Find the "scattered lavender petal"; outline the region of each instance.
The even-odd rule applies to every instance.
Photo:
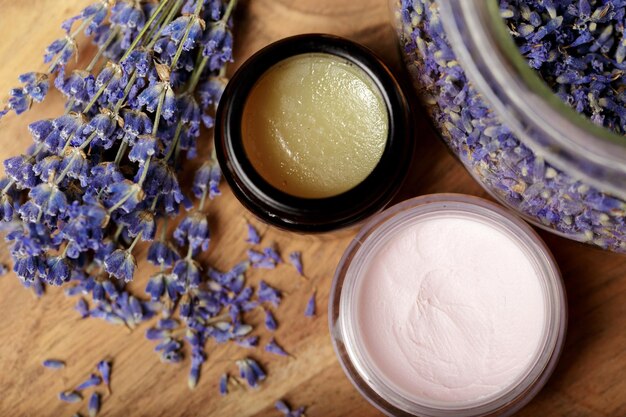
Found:
[[[260,236],[257,230],[252,224],[248,223],[247,222],[248,237],[245,241],[251,244],[255,244],[255,245],[260,243]]]
[[[257,336],[252,336],[243,338],[240,339],[236,339],[235,342],[238,345],[245,348],[250,348],[255,347],[258,345],[259,337]]]
[[[2,263],[1,265],[0,263],[0,276],[4,276],[5,275],[9,272],[9,267],[8,269],[7,265]]]
[[[301,260],[302,253],[299,251],[294,251],[289,254],[289,261],[295,268],[299,274],[303,276],[304,275],[303,270],[302,258]]]
[[[82,400],[82,396],[77,392],[75,391],[64,391],[60,393],[59,392],[58,399],[64,402],[73,403],[79,402]]]
[[[265,321],[264,319],[265,327],[270,331],[274,331],[277,329],[278,325],[276,320],[271,310],[267,309],[265,311]]]
[[[253,264],[261,262],[265,260],[267,256],[263,253],[256,251],[252,249],[248,249],[247,254],[249,261]]]
[[[307,304],[304,315],[307,317],[311,317],[315,316],[316,312],[316,294],[317,293],[313,292],[310,297]]]
[[[292,412],[291,411],[290,407],[283,401],[282,400],[278,400],[277,402],[276,400],[275,406],[276,410],[284,414],[285,415],[287,415]]]
[[[65,367],[65,362],[60,360],[52,359],[47,359],[42,362],[43,366],[47,368],[54,369],[60,369]]]
[[[283,262],[281,257],[277,250],[276,251],[275,247],[269,246],[271,247],[267,247],[263,250],[266,257],[272,260],[277,264],[279,264]]]
[[[259,302],[269,302],[277,306],[280,304],[281,299],[281,295],[280,291],[274,288],[265,282],[262,279],[259,283],[259,286],[257,290],[257,295]]]
[[[89,378],[77,386],[75,390],[77,391],[81,391],[93,386],[99,385],[102,381],[101,377],[95,374],[91,374]]]
[[[102,378],[102,380],[107,387],[108,390],[111,391],[110,386],[110,378],[112,367],[112,365],[110,361],[105,360],[101,360],[97,365],[97,369],[100,374]]]
[[[276,267],[276,263],[271,259],[267,258],[255,263],[251,263],[253,268],[262,269],[275,269]]]
[[[219,385],[219,389],[220,395],[225,396],[228,392],[228,383],[229,375],[225,372],[220,378]]]
[[[282,347],[277,344],[274,338],[272,338],[265,347],[266,351],[277,355],[284,356],[289,356],[289,355]]]
[[[91,394],[88,405],[88,411],[89,417],[94,417],[99,413],[100,407],[101,397],[100,399],[100,394],[96,392],[95,392]]]
[[[81,318],[85,318],[89,316],[89,307],[85,299],[81,298],[79,298],[76,303],[75,308],[76,311],[80,314]]]

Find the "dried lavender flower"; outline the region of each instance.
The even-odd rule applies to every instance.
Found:
[[[84,381],[75,388],[76,391],[81,391],[94,386],[98,385],[102,382],[102,378],[100,376],[93,374],[91,374],[89,378]]]
[[[301,256],[302,255],[300,251],[294,251],[289,254],[288,258],[290,263],[291,263],[301,276],[305,275],[304,274],[303,271],[303,267],[302,263]]]
[[[88,404],[88,413],[89,417],[95,417],[99,412],[101,404],[101,401],[100,394],[96,392],[95,392],[91,394]]]
[[[280,291],[274,288],[265,282],[266,281],[261,280],[258,287],[257,292],[258,300],[262,303],[269,302],[273,304],[277,308],[281,301],[281,295]]]
[[[110,379],[112,367],[112,363],[109,361],[105,360],[101,360],[97,365],[97,370],[100,374],[102,381],[107,387],[108,391],[111,392],[110,383]]]
[[[257,230],[252,224],[248,223],[247,224],[247,228],[248,236],[246,240],[246,242],[247,242],[254,245],[259,244],[261,240],[260,236]]]
[[[52,359],[47,359],[42,362],[43,366],[47,368],[54,369],[60,369],[65,367],[65,362],[60,360]]]
[[[73,403],[79,402],[82,400],[82,396],[77,392],[75,391],[64,391],[60,393],[59,392],[58,399],[64,402]]]
[[[281,356],[289,356],[289,354],[279,345],[277,343],[274,338],[271,338],[267,345],[265,346],[265,350],[268,352]]]
[[[307,305],[304,314],[307,317],[311,317],[315,316],[316,312],[316,292],[314,291],[311,295],[307,303]]]
[[[258,383],[266,378],[266,374],[258,363],[253,359],[249,358],[245,358],[236,362],[237,367],[238,365],[240,377],[245,379],[247,383],[250,387],[254,388],[258,387]]]
[[[276,330],[278,326],[277,322],[271,310],[267,309],[265,311],[265,317],[264,321],[266,329],[272,332]]]
[[[3,276],[7,274],[9,270],[9,268],[4,264],[0,264],[0,276]]]
[[[282,400],[278,400],[275,404],[276,410],[280,412],[287,417],[300,417],[304,416],[305,406],[298,407],[297,409],[292,410],[290,406],[286,402]]]
[[[80,314],[81,318],[85,318],[89,316],[89,308],[87,303],[84,298],[79,298],[76,303],[75,306],[75,310]]]
[[[225,396],[228,392],[228,384],[229,376],[226,372],[220,377],[219,384],[219,389],[220,395]]]

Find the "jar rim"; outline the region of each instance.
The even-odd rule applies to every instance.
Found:
[[[410,199],[379,213],[368,222],[350,244],[337,268],[331,290],[329,306],[329,324],[335,350],[346,375],[366,399],[380,410],[391,416],[466,417],[486,415],[497,411],[502,415],[511,415],[527,403],[543,386],[553,371],[563,346],[567,319],[566,297],[558,267],[548,249],[533,229],[506,209],[481,198],[458,194],[433,194]],[[482,219],[514,239],[532,260],[541,281],[546,309],[546,324],[543,330],[542,344],[526,373],[504,390],[493,396],[471,404],[456,404],[452,406],[441,404],[414,401],[393,390],[368,365],[358,344],[357,334],[350,321],[352,314],[351,298],[358,278],[350,275],[366,255],[368,244],[371,250],[370,240],[385,239],[385,233],[396,233],[400,223],[444,214],[448,212]]]
[[[225,178],[239,201],[247,208],[264,221],[280,228],[302,232],[325,232],[350,226],[361,221],[379,211],[388,204],[399,189],[408,171],[414,149],[413,127],[409,120],[409,105],[398,83],[384,63],[370,50],[354,42],[333,35],[317,34],[306,34],[286,38],[266,46],[246,61],[235,73],[228,84],[220,101],[216,116],[215,135],[216,155]],[[360,69],[370,78],[382,97],[387,110],[388,122],[388,134],[385,149],[374,170],[356,187],[334,196],[323,198],[306,198],[290,195],[272,186],[255,170],[244,149],[241,124],[247,96],[263,74],[278,63],[291,57],[309,53],[327,53],[346,60]]]

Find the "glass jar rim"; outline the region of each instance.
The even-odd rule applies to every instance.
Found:
[[[546,246],[532,228],[506,210],[495,204],[481,198],[457,194],[435,194],[410,199],[379,213],[368,222],[350,244],[337,268],[331,290],[329,306],[329,324],[335,350],[346,375],[366,399],[380,410],[391,416],[463,417],[480,416],[499,411],[501,415],[509,415],[521,408],[541,389],[554,369],[563,346],[567,319],[566,297],[558,267]],[[496,395],[470,404],[456,404],[452,406],[441,404],[414,401],[395,391],[368,366],[358,345],[358,338],[351,322],[354,306],[350,298],[354,291],[358,278],[350,275],[354,273],[353,265],[359,263],[365,257],[370,240],[384,239],[385,235],[396,233],[400,223],[430,216],[436,216],[447,212],[479,218],[515,239],[532,260],[541,280],[546,310],[546,323],[542,343],[533,362],[521,379]]]

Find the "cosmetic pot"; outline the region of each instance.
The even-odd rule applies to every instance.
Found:
[[[351,41],[330,35],[309,34],[287,38],[267,46],[244,63],[230,80],[220,101],[216,117],[215,150],[224,177],[240,202],[262,221],[286,230],[309,233],[326,232],[355,225],[383,209],[397,192],[406,175],[415,149],[407,102],[398,84],[388,69],[371,51]]]
[[[347,249],[336,271],[329,300],[329,325],[334,348],[347,377],[368,401],[388,416],[452,417],[510,416],[529,402],[542,388],[555,368],[563,347],[567,322],[566,296],[558,267],[548,249],[533,229],[508,211],[484,199],[458,194],[435,194],[411,199],[380,212],[366,223]]]

